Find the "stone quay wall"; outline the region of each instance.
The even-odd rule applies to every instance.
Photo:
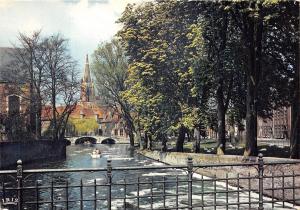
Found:
[[[193,163],[196,164],[207,164],[230,163],[234,163],[251,162],[255,162],[257,161],[257,157],[250,157],[246,158],[242,156],[234,155],[221,155],[211,154],[193,153],[171,152],[150,151],[148,150],[138,150],[137,153],[154,160],[162,162],[171,165],[185,165],[187,164],[187,160],[188,156],[193,158]],[[290,159],[280,158],[268,157],[264,157],[264,161],[267,162],[280,162],[282,161],[293,162],[296,160]]]
[[[187,163],[187,158],[192,156],[194,164],[202,164],[207,163],[205,164],[216,163],[226,163],[241,162],[243,157],[241,156],[228,155],[224,156],[220,156],[213,154],[190,153],[172,152],[149,151],[148,151],[146,150],[139,150],[138,153],[142,155],[152,159],[158,161],[171,165],[186,165]]]
[[[0,169],[4,169],[11,168],[16,165],[17,160],[21,159],[23,163],[30,163],[34,161],[39,161],[49,159],[61,159],[66,157],[66,141],[40,140],[26,140],[28,141],[12,142],[0,142]]]
[[[246,159],[242,156],[226,155],[205,154],[185,153],[140,150],[136,152],[148,158],[171,165],[187,165],[187,157],[193,157],[193,164],[207,164],[232,163],[253,162],[257,161],[257,157],[250,157]],[[283,179],[275,178],[275,182],[270,179],[264,179],[264,186],[270,186],[274,185],[274,188],[281,189],[282,186],[300,186],[300,179],[292,180],[293,175],[300,171],[300,165],[297,160],[281,158],[268,157],[264,157],[264,162],[280,163],[284,160],[285,164],[279,164],[269,165],[264,167],[264,176],[268,177],[275,176],[280,177],[284,172],[286,176],[283,183]],[[237,182],[237,176],[239,173],[239,177],[257,176],[258,172],[256,168],[251,166],[223,166],[221,167],[197,167],[193,168],[194,173],[197,174],[209,177],[214,177],[225,180],[228,177],[233,179],[228,182],[230,186],[240,187],[245,189],[249,189],[249,184],[247,180]],[[287,191],[283,194],[277,192],[274,196],[271,191],[263,191],[264,195],[280,200],[284,199],[287,200],[295,200],[295,195],[297,192],[293,193],[292,190],[285,190]],[[254,191],[259,189],[258,183],[254,178],[250,188]],[[295,209],[300,210],[300,202],[296,201]]]

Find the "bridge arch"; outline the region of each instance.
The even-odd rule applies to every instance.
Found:
[[[88,143],[95,144],[97,143],[97,139],[93,137],[87,136],[83,137],[80,137],[75,140],[75,144],[84,144],[86,142]]]
[[[106,138],[102,140],[101,143],[102,144],[116,144],[117,141],[115,139],[111,138]]]

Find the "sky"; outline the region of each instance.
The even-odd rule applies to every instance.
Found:
[[[56,33],[60,33],[69,40],[69,46],[70,52],[74,59],[78,61],[79,68],[82,69],[85,62],[85,54],[91,55],[100,42],[110,40],[122,26],[115,23],[121,15],[128,3],[140,3],[145,0],[14,0],[0,0],[0,47],[11,47],[12,43],[17,44],[16,38],[19,32],[29,34],[36,30],[42,29],[42,35],[50,35]]]

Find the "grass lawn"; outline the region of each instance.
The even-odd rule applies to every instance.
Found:
[[[261,144],[258,141],[258,147],[259,153],[261,153],[266,157],[272,157],[289,158],[289,147],[285,146],[285,147],[281,146],[281,147],[275,145]],[[200,153],[211,154],[216,154],[216,150],[217,144],[216,140],[210,139],[203,141],[200,144]],[[225,154],[230,155],[243,155],[244,151],[245,144],[241,143],[237,144],[234,146],[227,142]],[[193,142],[185,142],[184,147],[184,152],[192,152],[193,144]],[[168,151],[175,151],[175,145],[176,145],[175,141],[173,141],[168,143]]]

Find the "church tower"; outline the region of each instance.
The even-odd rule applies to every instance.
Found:
[[[95,94],[93,81],[92,81],[90,73],[89,64],[88,55],[86,55],[86,61],[85,65],[83,79],[82,77],[81,84],[81,92],[80,101],[83,102],[94,102],[95,98]]]

